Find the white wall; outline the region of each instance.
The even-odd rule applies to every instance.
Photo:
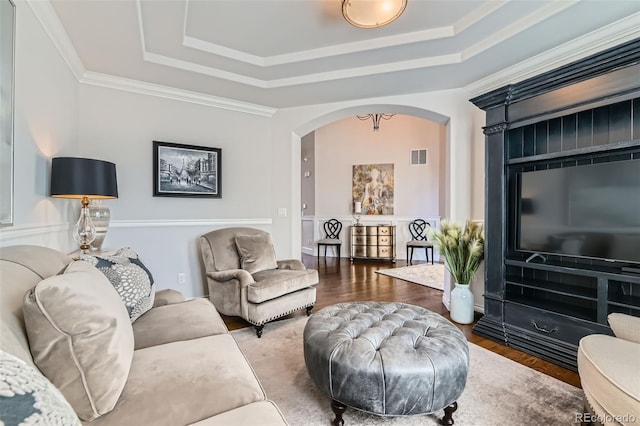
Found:
[[[268,118],[151,96],[99,87],[82,85],[80,91],[79,134],[81,155],[111,161],[117,165],[119,199],[104,202],[111,210],[112,226],[105,240],[104,247],[113,248],[130,245],[149,267],[158,281],[158,288],[177,287],[177,273],[186,273],[186,283],[178,288],[189,296],[203,295],[202,275],[197,244],[199,236],[216,228],[239,225],[261,227],[271,221],[271,144]],[[152,144],[153,140],[222,148],[221,183],[222,199],[153,197],[153,177]]]
[[[79,200],[65,200],[49,198],[50,158],[57,156],[74,156],[77,151],[78,82],[29,7],[25,2],[16,2],[15,91],[14,177],[14,226],[3,228],[0,234],[0,245],[29,244],[41,244],[64,251],[72,251],[74,244],[68,226],[75,221],[80,208]]]
[[[423,217],[438,216],[439,208],[440,176],[440,149],[444,147],[445,140],[441,140],[443,125],[416,117],[400,114],[387,121],[382,121],[379,132],[372,132],[372,120],[362,121],[353,116],[321,127],[315,131],[316,163],[316,215],[326,217],[352,215],[352,165],[394,163],[394,216]],[[427,149],[430,162],[426,165],[410,165],[410,149]]]

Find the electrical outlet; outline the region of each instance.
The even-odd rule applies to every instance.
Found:
[[[181,285],[184,284],[185,284],[186,280],[185,273],[178,273],[177,278],[177,283]]]
[[[288,209],[280,207],[282,208],[278,208],[278,216],[281,217],[286,217],[287,215],[287,210]]]

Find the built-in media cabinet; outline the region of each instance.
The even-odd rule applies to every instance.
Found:
[[[583,336],[594,333],[612,334],[607,322],[607,315],[616,311],[640,317],[640,272],[632,272],[640,266],[640,210],[631,215],[623,209],[633,209],[640,198],[640,188],[632,185],[640,171],[640,40],[635,40],[569,65],[474,98],[471,102],[486,111],[486,139],[485,270],[484,315],[473,329],[475,333],[527,352],[575,371],[577,346]],[[531,172],[574,167],[567,182],[556,182],[560,189],[550,195],[530,194],[545,191],[555,180],[539,180],[537,174]],[[594,177],[593,172],[612,169],[590,166],[617,162],[618,167],[604,179]]]

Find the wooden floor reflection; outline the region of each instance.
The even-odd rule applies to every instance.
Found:
[[[302,259],[307,268],[317,269],[319,274],[319,283],[317,287],[317,302],[313,311],[336,303],[354,301],[391,301],[408,303],[424,307],[449,319],[449,313],[442,303],[442,291],[411,283],[398,279],[375,273],[377,269],[406,266],[406,262],[400,259],[395,263],[366,260],[352,263],[346,257],[339,261],[335,258],[318,258],[304,254]],[[454,323],[464,332],[468,340],[478,345],[543,373],[575,386],[581,386],[578,374],[525,353],[499,344],[472,333],[473,325],[462,325]],[[240,318],[222,316],[230,330],[251,326]],[[284,318],[305,315],[303,310]],[[268,334],[268,323],[263,331]]]

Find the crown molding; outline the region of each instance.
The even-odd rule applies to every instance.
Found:
[[[187,35],[187,22],[190,1],[186,0],[185,15],[183,30],[183,46],[199,50],[219,56],[261,67],[267,67],[319,59],[335,56],[409,44],[430,41],[457,36],[507,4],[510,0],[505,0],[483,4],[451,25],[419,31],[353,42],[289,53],[269,56],[262,56],[231,48]],[[141,28],[143,24],[140,0],[136,0],[138,4],[138,21]]]
[[[579,0],[564,0],[560,2],[553,2],[513,22],[463,50],[461,54],[463,61],[467,60],[481,53],[535,25],[557,14],[581,1]]]
[[[29,6],[45,31],[78,81],[86,71],[85,67],[75,49],[72,43],[53,8],[49,0],[44,1],[25,1]]]
[[[558,13],[578,3],[581,0],[567,0],[546,5],[495,33],[488,36],[460,52],[428,57],[341,69],[269,80],[261,79],[147,51],[145,47],[141,1],[137,0],[138,22],[141,28],[143,59],[148,62],[248,85],[263,89],[277,88],[389,73],[461,63],[493,47],[497,44]],[[186,36],[186,16],[183,31],[183,44],[188,43],[189,47],[201,49],[213,54],[263,67],[275,64],[290,63],[336,55],[423,41],[433,38],[454,36],[464,31],[505,5],[509,1],[502,1],[485,8],[479,8],[463,17],[452,26],[358,42],[350,43],[271,57],[261,57]],[[185,14],[189,12],[187,3]]]
[[[112,76],[110,75],[87,71],[80,80],[80,83],[90,85],[137,93],[186,102],[255,115],[267,117],[272,117],[278,109],[261,105],[238,101],[226,98],[218,97],[171,87],[136,80]]]
[[[268,89],[324,82],[342,79],[418,69],[458,63],[462,62],[461,54],[457,53],[381,64],[350,68],[269,80],[265,80],[249,77],[242,74],[234,73],[154,53],[145,52],[143,58],[148,62],[175,68],[252,86],[263,89]]]
[[[247,76],[242,74],[226,71],[216,68],[159,54],[146,51],[143,54],[143,60],[147,62],[204,75],[238,83],[244,84],[260,88],[269,88],[268,81]]]
[[[191,103],[267,117],[272,117],[278,109],[261,105],[243,102],[165,86],[88,71],[86,69],[67,34],[49,0],[40,0],[38,1],[25,1],[29,6],[74,76],[79,83],[138,93]],[[140,32],[143,52],[145,47],[142,26]]]
[[[497,34],[480,41],[461,52],[445,55],[316,73],[270,80],[263,80],[152,53],[146,52],[140,0],[136,1],[143,59],[155,63],[264,89],[276,88],[329,81],[347,78],[417,69],[449,64],[463,63],[471,57],[478,55],[505,39],[514,35],[531,25],[531,21],[541,21],[576,3],[578,1],[553,2],[525,18],[517,25],[510,25]],[[146,82],[87,71],[49,0],[26,1],[45,31],[79,83],[121,90],[267,117],[272,117],[278,109],[266,106],[233,100]],[[631,40],[640,37],[640,11],[618,21],[467,85],[465,89],[474,97],[511,83],[527,79]],[[362,42],[351,43],[261,59],[268,65],[293,62],[312,59],[318,54],[329,56],[346,53],[354,49],[370,49],[382,47],[378,43],[387,43],[391,46],[410,42],[425,37],[446,37],[449,32],[455,35],[474,25],[508,2],[504,0],[484,9],[480,8],[462,18],[451,27],[444,27],[429,31],[423,31]]]
[[[473,11],[463,17],[453,24],[454,32],[456,35],[461,33],[475,24],[493,13],[511,1],[512,0],[504,0],[500,1],[483,2]]]
[[[620,20],[563,44],[503,70],[476,81],[464,87],[473,98],[510,84],[516,83],[582,59],[605,50],[640,37],[640,27],[638,23],[640,19],[640,11]]]
[[[265,57],[230,48],[183,34],[183,46],[199,50],[219,56],[262,67],[267,67],[295,63],[360,52],[404,45],[414,43],[452,37],[456,35],[453,26],[443,27],[403,34],[336,45]]]

